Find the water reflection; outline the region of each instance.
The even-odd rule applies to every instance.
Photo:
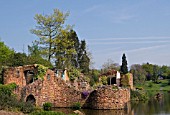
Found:
[[[166,92],[161,92],[163,93],[163,97],[160,99],[159,100],[155,99],[154,98],[148,101],[144,102],[133,102],[129,103],[128,109],[122,110],[100,110],[84,109],[79,110],[86,115],[170,115],[170,93]],[[74,110],[66,108],[56,108],[55,111],[60,111],[66,113],[66,114],[73,113]]]
[[[159,115],[163,115],[170,114],[170,94],[167,92],[161,92],[163,93],[163,97],[160,99],[156,99],[152,98],[151,100],[144,102],[132,102],[131,105],[131,110],[134,110],[134,114],[137,115],[154,115],[152,114],[156,115],[154,114]]]

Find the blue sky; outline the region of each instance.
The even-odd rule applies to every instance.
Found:
[[[7,45],[19,52],[27,51],[27,45],[29,45],[38,38],[30,33],[30,29],[35,27],[36,23],[34,19],[35,14],[51,14],[55,8],[57,8],[64,12],[70,11],[70,14],[66,22],[68,24],[73,25],[78,35],[79,39],[85,39],[87,43],[89,51],[92,53],[93,61],[95,62],[94,67],[99,68],[101,67],[103,63],[110,59],[117,63],[121,64],[121,58],[123,53],[126,54],[129,66],[136,63],[140,64],[148,62],[161,65],[170,65],[170,22],[170,0],[106,0],[42,0],[0,0],[0,35],[1,41],[4,41],[6,45]]]

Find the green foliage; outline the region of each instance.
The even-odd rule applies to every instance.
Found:
[[[81,109],[81,103],[79,102],[77,102],[73,104],[72,108],[77,110],[80,109]]]
[[[29,103],[21,102],[17,100],[15,96],[12,92],[12,90],[16,88],[16,84],[12,83],[13,84],[4,85],[0,85],[0,100],[1,98],[0,103],[0,109],[7,110],[15,110],[22,111],[24,113],[29,113],[33,111],[34,110],[34,106]]]
[[[91,76],[92,74],[92,80],[93,78],[95,83],[98,82],[99,82],[99,78],[98,78],[100,74],[100,71],[93,69],[92,72]]]
[[[90,86],[93,86],[95,83],[94,79],[92,77],[90,80]]]
[[[118,87],[113,85],[112,88],[113,89],[118,89]]]
[[[134,64],[133,66],[132,64],[130,71],[133,75],[133,81],[135,85],[139,84],[137,85],[141,84],[141,85],[145,83],[146,78],[146,74],[147,74],[145,70],[144,70],[140,64]]]
[[[6,66],[11,65],[11,57],[13,56],[14,52],[14,51],[9,48],[9,47],[4,44],[5,43],[0,41],[0,69],[2,66]]]
[[[121,80],[121,86],[124,87],[130,87],[129,84],[130,74],[128,73],[124,75],[123,76]]]
[[[84,40],[82,40],[80,44],[80,48],[78,54],[78,60],[79,66],[82,71],[82,73],[86,73],[86,75],[89,71],[90,62],[90,58],[87,53],[86,48],[86,41]]]
[[[29,114],[30,115],[67,115],[61,112],[49,111],[48,111],[35,111]],[[75,114],[66,114],[69,115],[77,115]]]
[[[122,61],[121,70],[120,71],[124,74],[128,73],[128,71],[127,62],[126,57],[124,53],[122,57]]]
[[[152,88],[153,87],[153,83],[151,82],[149,82],[148,87]]]
[[[21,112],[22,111],[24,113],[30,113],[34,111],[35,109],[33,105],[31,103],[27,102],[19,102],[19,107]]]
[[[43,79],[46,73],[48,68],[42,65],[38,64],[36,65],[38,66],[36,66],[38,70],[37,73],[38,74],[34,77],[38,78]]]
[[[59,9],[54,9],[54,10],[53,14],[49,15],[36,14],[35,17],[36,22],[37,20],[37,24],[36,28],[31,30],[31,32],[39,37],[39,40],[35,41],[37,43],[40,45],[41,45],[40,50],[42,55],[43,55],[50,61],[52,57],[54,54],[56,47],[59,44],[56,44],[56,41],[58,41],[58,37],[63,35],[62,31],[65,30],[63,26],[64,26],[65,21],[69,14],[68,12],[66,13],[61,12]]]
[[[101,81],[103,85],[107,85],[108,84],[107,77],[108,76],[101,76]]]
[[[145,91],[141,90],[140,91],[138,90],[135,91],[131,90],[131,100],[141,101],[145,101],[149,99],[147,93]]]
[[[80,76],[80,71],[78,69],[74,68],[72,68],[69,72],[69,76],[70,80],[73,80],[71,81],[76,80],[74,79]]]
[[[11,61],[12,66],[22,66],[27,64],[28,59],[26,54],[24,53],[14,53],[13,57],[12,58],[12,63]]]
[[[43,109],[46,111],[50,111],[52,108],[52,103],[48,102],[47,102],[43,104]]]

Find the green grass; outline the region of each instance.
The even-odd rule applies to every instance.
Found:
[[[159,90],[170,91],[170,85],[167,83],[169,83],[169,79],[164,79],[166,80],[159,80],[159,83],[154,83],[151,81],[146,81],[144,85],[139,85],[135,87],[141,87],[146,90]]]

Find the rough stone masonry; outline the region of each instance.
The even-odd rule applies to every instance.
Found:
[[[127,104],[130,100],[130,90],[126,88],[112,89],[112,86],[103,86],[96,89],[90,92],[88,96],[84,98],[83,93],[80,91],[71,86],[62,79],[61,78],[56,76],[55,72],[49,69],[47,70],[46,74],[43,79],[34,80],[30,79],[30,76],[37,71],[35,65],[31,65],[27,66],[11,67],[4,70],[3,78],[4,80],[4,84],[15,83],[17,84],[17,87],[14,92],[18,97],[18,99],[21,99],[25,101],[30,101],[34,103],[34,104],[38,106],[42,106],[44,103],[48,102],[52,103],[54,107],[71,107],[77,102],[81,103],[82,107],[86,108],[99,109],[122,109],[127,107]],[[28,81],[31,81],[30,84]],[[30,73],[29,75],[26,73]]]

